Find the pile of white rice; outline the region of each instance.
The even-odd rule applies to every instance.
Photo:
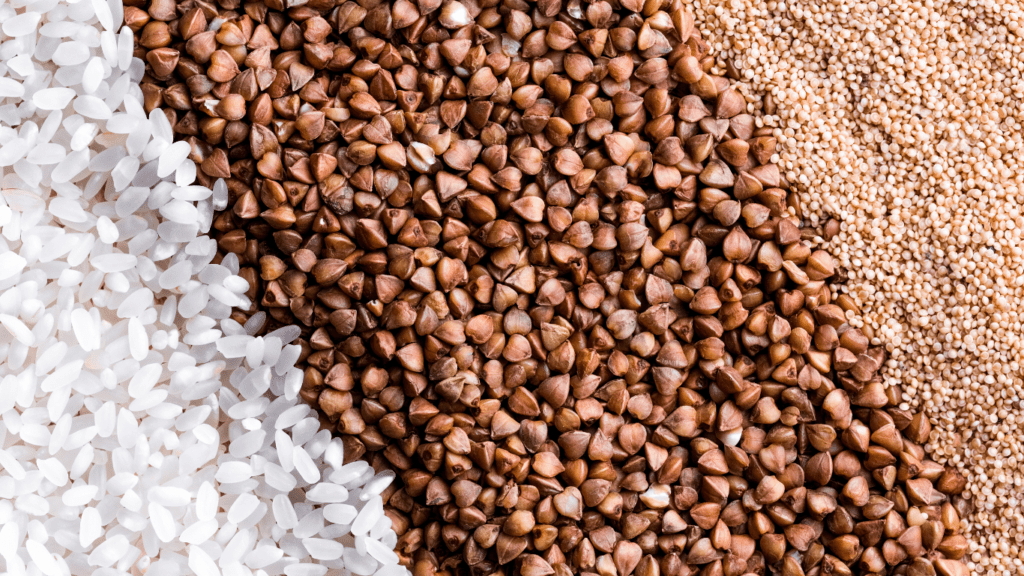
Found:
[[[212,190],[194,185],[195,169],[187,143],[173,143],[171,126],[160,110],[146,117],[138,84],[145,66],[132,56],[132,32],[115,26],[122,18],[121,0],[16,0],[0,5],[0,499],[0,573],[74,575],[131,573],[138,575],[345,574],[396,576],[407,574],[393,551],[396,539],[379,494],[391,483],[392,474],[377,475],[364,461],[343,465],[342,443],[320,428],[315,413],[296,399],[303,373],[295,368],[297,327],[255,338],[262,316],[243,327],[228,318],[231,307],[245,304],[246,283],[236,275],[238,262],[232,256],[215,265],[216,244],[207,236],[215,209],[225,207],[228,192],[222,181]]]

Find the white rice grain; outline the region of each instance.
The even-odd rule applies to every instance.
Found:
[[[385,485],[365,463],[345,465],[342,444],[320,429],[313,412],[298,399],[304,373],[297,368],[299,328],[289,326],[260,337],[267,315],[256,314],[243,327],[229,318],[232,305],[249,306],[237,256],[213,265],[218,243],[208,236],[215,210],[226,208],[230,194],[221,179],[211,189],[195,184],[197,172],[187,142],[175,142],[172,127],[160,109],[145,113],[138,85],[146,65],[133,57],[133,31],[120,28],[124,8],[119,0],[17,0],[0,6],[0,166],[6,167],[0,202],[0,548],[8,573],[169,575],[189,572],[212,576],[244,574],[259,570],[302,576],[320,576],[341,567],[354,573],[381,567],[382,576],[405,576],[390,548],[397,541],[378,496]]]

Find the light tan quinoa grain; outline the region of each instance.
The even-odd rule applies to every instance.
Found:
[[[828,244],[849,278],[839,289],[854,298],[862,313],[849,319],[892,352],[884,373],[888,382],[902,385],[907,405],[924,408],[936,425],[928,448],[938,462],[955,464],[968,475],[976,511],[964,520],[972,543],[969,568],[976,574],[1024,574],[1024,488],[1022,358],[1021,317],[1024,312],[1024,214],[1024,170],[1019,159],[1024,117],[1024,62],[1021,23],[1024,12],[1019,2],[799,1],[785,2],[699,0],[693,8],[716,54],[734,61],[752,96],[762,91],[772,94],[778,115],[764,120],[775,127],[782,147],[778,161],[800,194],[802,216],[813,226],[822,226],[829,217],[842,221],[839,233]]]

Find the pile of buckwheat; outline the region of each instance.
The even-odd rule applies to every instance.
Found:
[[[810,2],[702,2],[693,7],[713,49],[740,71],[751,100],[766,92],[764,103],[780,143],[779,162],[801,201],[798,211],[809,225],[820,228],[847,279],[839,288],[855,300],[861,315],[850,313],[850,322],[891,352],[882,371],[887,382],[901,384],[906,408],[922,408],[936,425],[927,448],[937,461],[957,466],[965,473],[975,510],[964,521],[971,544],[968,567],[977,574],[1014,574],[1022,571],[1024,519],[1020,510],[1023,461],[1021,454],[1021,320],[1024,252],[1020,246],[1022,169],[1016,155],[1021,143],[1022,43],[1018,33],[1022,10],[1017,2],[900,2],[843,0],[826,5]]]
[[[634,0],[217,1],[131,0],[124,12],[147,70],[141,84],[146,112],[162,107],[178,139],[189,143],[201,184],[225,178],[229,203],[211,225],[221,253],[237,254],[254,308],[234,312],[236,321],[264,309],[271,327],[300,325],[302,396],[344,443],[346,461],[361,457],[400,478],[383,496],[402,562],[416,573],[657,575],[762,573],[1008,574],[1019,570],[1016,423],[1019,282],[1005,274],[1023,261],[1016,239],[1013,83],[1019,49],[1000,23],[1017,19],[982,8],[851,2],[819,6]]]

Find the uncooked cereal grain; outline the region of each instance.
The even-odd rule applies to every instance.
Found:
[[[831,256],[812,249],[812,234],[801,230],[775,158],[776,141],[727,78],[710,73],[713,58],[680,2],[538,3],[534,11],[457,2],[285,7],[252,3],[217,20],[199,7],[181,6],[182,25],[164,34],[158,2],[129,14],[149,66],[143,89],[147,110],[163,105],[200,165],[200,178],[228,178],[228,206],[213,222],[222,251],[238,256],[253,287],[249,294],[273,322],[302,324],[303,398],[315,403],[355,457],[365,450],[376,465],[399,469],[404,485],[385,494],[404,561],[423,571],[467,565],[475,574],[511,570],[536,576],[590,569],[602,574],[683,570],[684,563],[737,574],[783,565],[784,572],[913,571],[960,575],[962,550],[941,543],[957,537],[963,480],[925,457],[928,421],[896,406],[876,375],[885,353],[848,322],[825,281],[836,273]],[[276,446],[281,465],[304,474],[304,452],[281,438]],[[362,570],[365,550],[358,539],[345,567]],[[370,530],[366,507],[353,521],[354,534]],[[253,406],[242,401],[228,410],[240,418]],[[243,59],[230,53],[243,43],[254,50]]]
[[[132,574],[290,572],[323,574],[340,564],[313,559],[291,527],[279,526],[270,514],[270,504],[283,498],[300,513],[309,533],[346,550],[392,548],[397,539],[389,523],[377,522],[371,534],[358,537],[305,519],[322,517],[322,506],[302,497],[322,475],[348,491],[347,505],[377,514],[382,496],[359,500],[363,486],[379,489],[371,470],[345,465],[342,443],[321,432],[313,411],[297,400],[302,374],[293,364],[299,353],[294,330],[284,329],[256,337],[266,316],[255,315],[244,327],[229,318],[232,306],[246,305],[247,282],[238,277],[237,258],[216,259],[216,243],[208,236],[218,191],[192,185],[197,172],[161,112],[146,116],[138,86],[145,66],[132,58],[132,31],[115,36],[112,27],[123,18],[121,1],[92,0],[73,3],[10,3],[0,6],[5,36],[0,95],[0,345],[0,427],[4,440],[0,451],[1,547],[6,573],[82,574],[107,571]],[[396,576],[405,572],[394,556],[359,554],[359,569]],[[287,436],[300,477],[277,464],[275,442]],[[284,412],[290,415],[271,438],[266,430]],[[211,540],[222,526],[231,526],[231,539]],[[225,338],[237,345],[220,354],[217,343]]]
[[[1018,575],[1024,566],[1024,516],[1021,511],[1024,465],[1020,367],[1024,353],[1020,336],[1024,266],[1021,195],[1024,173],[1019,160],[1024,116],[1020,107],[1022,71],[1020,28],[1024,13],[1019,2],[950,2],[843,0],[829,5],[797,0],[790,2],[698,2],[698,19],[709,23],[710,42],[723,53],[747,85],[749,99],[764,93],[765,121],[780,142],[779,161],[800,200],[798,214],[823,234],[846,279],[837,287],[849,320],[891,353],[881,371],[887,383],[903,386],[905,408],[922,408],[935,426],[926,448],[938,462],[955,466],[966,475],[973,512],[962,518],[970,548],[966,558],[973,574]]]

